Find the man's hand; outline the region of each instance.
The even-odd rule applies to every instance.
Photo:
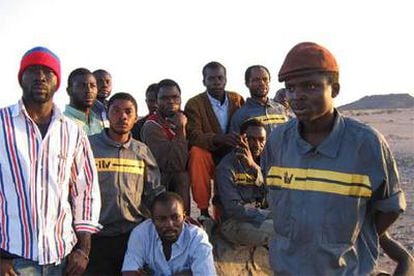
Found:
[[[245,168],[249,168],[255,170],[255,171],[260,170],[260,166],[256,163],[252,154],[249,147],[246,136],[244,135],[242,136],[241,137],[241,141],[239,146],[237,147],[236,152],[236,156]]]
[[[77,235],[78,241],[77,245],[69,255],[68,257],[68,261],[66,269],[66,275],[81,275],[85,271],[89,261],[89,257],[91,242],[91,233],[85,232],[78,232]]]
[[[168,117],[164,119],[171,125],[171,127],[176,130],[177,135],[180,135],[186,137],[186,132],[187,118],[183,112],[179,111],[172,117]]]
[[[1,269],[0,274],[2,276],[17,276],[18,274],[14,271],[13,264],[13,260],[11,259],[1,259],[0,257],[0,265]]]
[[[89,261],[88,256],[84,252],[79,249],[75,249],[69,254],[68,259],[68,263],[66,269],[66,274],[69,275],[82,275],[83,273],[86,269]]]
[[[184,130],[187,124],[187,118],[183,112],[177,112],[175,118],[175,123],[177,128],[184,128]]]
[[[229,146],[236,147],[241,143],[241,140],[240,135],[239,135],[235,133],[229,133],[227,134],[218,134],[213,137],[213,143],[218,146],[225,145]]]

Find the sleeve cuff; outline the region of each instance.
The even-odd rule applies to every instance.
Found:
[[[78,222],[80,223],[75,223],[74,226],[76,232],[81,232],[98,233],[103,227],[99,223],[85,222]]]
[[[405,196],[403,191],[398,191],[398,192],[385,199],[376,201],[373,206],[373,210],[384,212],[384,213],[397,212],[399,213],[404,211],[405,210],[407,205],[406,203]]]

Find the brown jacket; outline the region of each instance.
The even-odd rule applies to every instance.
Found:
[[[218,121],[208,98],[207,92],[203,92],[188,100],[185,106],[184,112],[188,119],[187,128],[187,138],[189,142],[189,146],[197,146],[212,152],[213,156],[217,155],[221,156],[230,149],[227,147],[218,147],[213,144],[213,137],[217,134],[221,134],[222,132]],[[230,92],[226,91],[229,101],[229,120],[227,130],[229,129],[230,121],[232,114],[244,103],[244,99],[238,94],[234,92]]]

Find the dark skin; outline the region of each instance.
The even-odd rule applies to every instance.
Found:
[[[414,257],[408,252],[406,248],[396,241],[386,232],[380,236],[380,245],[391,259],[398,263],[393,275],[414,275]]]
[[[180,111],[181,100],[181,96],[180,92],[177,87],[173,86],[164,86],[159,88],[157,100],[158,109],[157,110],[158,114],[160,114],[161,120],[171,125],[178,137],[186,137],[186,130],[187,118],[184,113]]]
[[[78,232],[77,234],[78,242],[73,251],[69,254],[68,259],[66,270],[66,275],[81,275],[86,269],[89,260],[85,256],[89,256],[91,245],[91,233],[85,232]]]
[[[339,93],[340,88],[339,83],[332,83],[326,75],[319,73],[313,73],[289,79],[285,82],[288,102],[300,123],[300,129],[301,137],[310,144],[316,147],[323,142],[326,137],[330,134],[334,123],[335,117],[333,104],[333,100]],[[386,231],[398,217],[400,213],[389,213],[377,212],[375,216],[375,222],[377,231],[379,236],[383,235]]]
[[[112,91],[112,79],[111,75],[107,72],[103,71],[99,71],[94,74],[95,77],[97,82],[98,90],[97,99],[101,102],[105,101],[105,99],[109,97]]]
[[[146,93],[146,99],[145,99],[149,113],[150,114],[154,113],[157,109],[158,108],[157,101],[156,92],[158,91],[151,90]]]
[[[218,68],[206,68],[203,78],[203,83],[206,88],[206,89],[210,96],[218,100],[222,103],[224,102],[225,98],[225,94],[226,76],[224,68],[220,67],[216,67]]]
[[[96,99],[97,95],[97,87],[96,80],[93,74],[87,74],[85,75],[79,75],[75,77],[69,87],[67,87],[67,92],[70,98],[70,106],[71,106],[79,110],[84,112],[88,115]]]
[[[171,258],[172,246],[178,239],[181,233],[185,218],[184,207],[182,204],[175,200],[167,202],[159,202],[154,205],[152,212],[152,219],[158,234],[162,242],[163,250],[164,255],[167,261]],[[126,271],[121,274],[124,276],[139,276],[150,275],[145,271],[146,270],[142,268],[137,271]],[[183,271],[174,275],[192,275],[191,271]]]
[[[315,146],[319,145],[329,134],[333,126],[335,118],[334,111],[333,100],[339,93],[339,89],[340,87],[338,83],[330,84],[328,78],[320,74],[316,73],[294,78],[286,81],[287,97],[293,111],[300,122],[301,129],[300,129],[302,138],[312,145]]]
[[[27,68],[23,73],[20,85],[21,85],[23,92],[23,102],[29,115],[34,122],[39,125],[48,125],[51,119],[53,111],[53,97],[57,88],[57,78],[53,71],[47,67],[39,65],[35,65]]]
[[[128,100],[118,99],[113,102],[110,106],[108,112],[108,118],[110,123],[110,127],[108,130],[108,134],[111,139],[119,143],[123,144],[129,141],[131,136],[130,132],[134,125],[137,120],[137,111],[133,103]]]
[[[262,68],[253,68],[250,73],[249,79],[245,83],[247,87],[248,87],[250,92],[251,98],[258,102],[262,104],[266,104],[268,100],[268,96],[270,81],[270,77],[266,70]]]
[[[246,133],[242,135],[241,143],[237,149],[236,155],[239,160],[244,166],[245,168],[249,168],[256,172],[260,170],[260,155],[264,148],[266,140],[266,131],[263,127],[257,126],[250,126],[246,129]]]
[[[23,102],[29,115],[36,124],[44,124],[48,125],[51,119],[53,108],[53,96],[57,88],[57,77],[52,70],[44,66],[39,65],[35,65],[27,68],[23,73],[20,84],[23,91]],[[80,252],[74,250],[68,255],[67,272],[70,275],[82,274],[86,268],[88,261]],[[78,239],[77,248],[84,251],[88,256],[90,248],[90,233],[79,232],[81,233],[77,233]],[[11,260],[0,260],[1,264],[1,275],[17,275],[13,268]]]
[[[225,100],[225,94],[226,76],[224,68],[219,67],[217,68],[207,68],[204,73],[203,79],[203,83],[209,95],[214,98],[218,100],[223,104]],[[226,134],[216,134],[213,138],[213,143],[217,146],[230,146],[235,147],[240,144],[240,136],[236,133],[230,133]]]
[[[39,65],[34,65],[29,67],[23,72],[20,84],[23,91],[22,100],[29,115],[38,126],[43,136],[45,135],[53,113],[53,96],[57,88],[57,77],[53,71],[47,67]],[[0,259],[1,275],[17,275],[13,267],[13,263],[11,259]]]

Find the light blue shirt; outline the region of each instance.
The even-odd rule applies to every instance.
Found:
[[[128,243],[128,247],[124,259],[122,271],[136,271],[142,268],[146,265],[154,272],[154,275],[172,275],[187,270],[191,270],[192,275],[216,275],[212,251],[212,247],[204,230],[194,225],[184,223],[182,231],[178,239],[172,246],[171,258],[167,261],[163,252],[162,244],[154,225],[151,220],[147,220],[140,224],[132,230]]]
[[[104,129],[104,120],[98,116],[98,115],[91,111],[88,117],[85,112],[79,110],[69,105],[66,105],[65,109],[63,113],[63,114],[71,119],[83,129],[87,135],[91,135],[99,133]]]
[[[229,105],[229,101],[226,92],[224,103],[222,103],[218,100],[213,97],[207,92],[207,94],[213,110],[220,125],[222,131],[225,133],[227,132],[227,128],[229,121],[228,111]]]

